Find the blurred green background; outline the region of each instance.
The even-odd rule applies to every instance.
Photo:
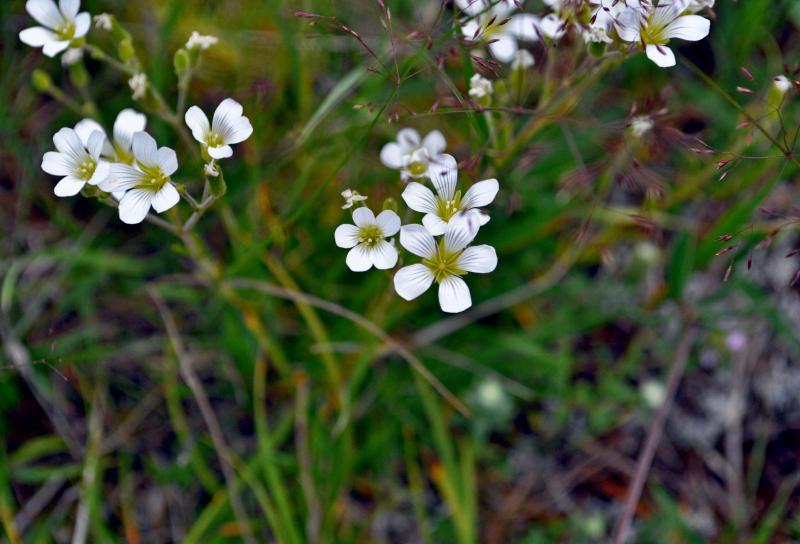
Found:
[[[203,55],[187,100],[210,111],[226,96],[240,100],[256,131],[225,165],[228,193],[194,229],[221,268],[219,283],[203,281],[181,241],[151,224],[123,225],[114,210],[85,198],[57,199],[39,161],[60,126],[73,126],[81,117],[32,88],[31,72],[43,68],[66,93],[81,99],[62,64],[20,44],[17,33],[32,23],[20,1],[1,2],[2,44],[0,103],[0,218],[2,229],[0,324],[4,349],[0,363],[0,521],[9,542],[127,542],[240,542],[246,533],[257,542],[527,543],[608,541],[621,514],[647,432],[665,398],[671,368],[680,382],[637,508],[629,542],[800,542],[798,449],[800,445],[800,300],[794,279],[797,241],[797,167],[743,120],[728,94],[791,150],[798,130],[796,90],[788,94],[778,116],[768,101],[773,78],[798,62],[800,4],[792,0],[720,0],[708,40],[679,44],[679,66],[663,71],[638,54],[614,62],[585,86],[580,42],[530,46],[537,60],[520,92],[490,114],[455,103],[476,68],[454,29],[452,7],[435,1],[387,0],[391,21],[377,1],[89,1],[81,9],[112,13],[131,33],[149,79],[173,105],[176,97],[172,55],[195,30],[221,39]],[[496,246],[500,266],[493,274],[468,277],[475,308],[457,316],[442,314],[432,291],[408,304],[393,292],[390,272],[351,273],[333,239],[334,227],[350,219],[339,193],[348,187],[367,195],[373,208],[403,192],[398,174],[379,163],[380,148],[405,126],[444,132],[450,153],[462,161],[462,184],[496,176],[502,188],[478,241]],[[134,107],[125,77],[86,55],[92,94],[107,127],[121,108]],[[202,163],[186,150],[170,126],[150,115],[148,129],[161,144],[176,147],[181,165],[175,177],[199,196]],[[189,360],[222,433],[214,437],[178,359]],[[445,398],[397,352],[405,349],[459,400]],[[627,125],[637,115],[650,114],[656,124],[640,138]],[[231,287],[231,278],[250,278],[276,287],[271,291]],[[92,29],[89,41],[114,54],[108,34]],[[548,90],[565,101],[556,109],[542,106]],[[527,1],[526,10],[541,14],[542,4]],[[294,298],[282,290],[306,293],[316,299]],[[299,9],[325,18],[297,17]]]

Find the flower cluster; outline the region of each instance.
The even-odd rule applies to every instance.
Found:
[[[382,270],[395,268],[399,257],[393,238],[399,232],[399,244],[411,254],[421,258],[420,262],[400,268],[394,276],[395,291],[406,300],[415,299],[430,288],[435,281],[438,285],[439,304],[444,312],[455,313],[463,311],[471,306],[471,295],[463,276],[469,273],[490,273],[497,266],[497,256],[494,248],[487,245],[470,246],[480,228],[489,221],[489,216],[479,208],[492,204],[500,188],[496,178],[477,182],[463,193],[458,187],[458,165],[454,157],[443,153],[447,142],[439,131],[430,132],[423,140],[414,129],[401,129],[396,142],[385,145],[381,153],[381,160],[386,166],[401,170],[403,179],[408,182],[401,196],[409,209],[423,214],[420,224],[401,225],[400,217],[392,209],[385,209],[377,215],[365,205],[355,208],[352,214],[353,224],[341,224],[333,235],[338,246],[349,250],[346,259],[347,267],[356,272],[362,272],[374,267]],[[341,194],[346,200],[345,209],[367,198],[349,189]],[[431,181],[434,191],[420,181]]]
[[[526,13],[513,13],[517,4],[512,0],[455,0],[464,16],[460,24],[465,40],[484,43],[497,60],[521,67],[526,51],[519,46],[519,41],[559,40],[571,29],[575,29],[595,54],[602,55],[607,47],[616,44],[622,52],[633,46],[644,51],[650,59],[660,67],[668,67],[676,65],[674,53],[667,45],[671,39],[698,41],[706,37],[710,30],[710,20],[696,13],[714,8],[714,0],[543,0],[550,12],[541,17]]]

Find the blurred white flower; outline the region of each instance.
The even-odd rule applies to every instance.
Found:
[[[623,41],[640,44],[644,46],[647,56],[656,64],[661,67],[670,67],[676,64],[674,52],[667,46],[671,38],[676,38],[691,41],[699,41],[706,37],[710,30],[710,21],[702,16],[685,13],[691,0],[669,0],[656,6],[644,10],[637,7],[628,7],[622,11],[616,19],[615,24],[618,34]]]
[[[112,30],[113,24],[111,15],[107,13],[104,13],[94,16],[94,22],[96,27],[100,29],[108,31]]]
[[[139,73],[132,76],[128,81],[129,86],[132,92],[132,96],[133,100],[138,100],[144,97],[147,89],[148,81],[146,74],[142,73]]]
[[[132,146],[134,161],[132,165],[120,163],[112,164],[109,179],[101,189],[111,192],[125,192],[119,203],[119,216],[122,221],[129,224],[136,224],[142,222],[152,207],[157,213],[161,213],[175,206],[180,201],[180,195],[169,177],[178,169],[177,157],[174,150],[167,147],[158,148],[155,140],[145,132],[138,132],[133,135]]]
[[[61,62],[63,67],[67,67],[72,65],[78,62],[82,59],[83,55],[83,50],[80,48],[70,48],[63,54],[61,58]]]
[[[376,216],[369,208],[363,206],[355,209],[352,214],[354,225],[344,224],[338,226],[334,234],[336,245],[341,248],[350,249],[346,258],[346,264],[353,272],[363,272],[374,266],[378,269],[388,269],[394,267],[399,257],[396,248],[385,239],[395,235],[400,229],[401,222],[399,216],[391,210],[384,210]]]
[[[463,196],[457,189],[457,166],[455,158],[450,155],[442,155],[440,162],[432,168],[431,179],[437,193],[436,195],[424,185],[416,182],[410,182],[401,195],[410,209],[426,214],[421,221],[433,237],[444,234],[448,223],[454,218],[463,219],[477,232],[478,228],[489,221],[489,216],[478,209],[491,203],[497,195],[499,184],[496,179],[489,179],[478,182],[471,186]]]
[[[220,173],[218,168],[214,161],[204,164],[204,172],[206,176],[213,177],[217,177]]]
[[[102,185],[108,178],[110,167],[109,163],[100,159],[101,152],[105,138],[101,132],[93,132],[85,145],[74,130],[70,128],[62,128],[52,138],[57,151],[50,151],[44,154],[41,166],[44,171],[54,176],[63,176],[54,189],[54,193],[60,197],[72,196],[80,192],[87,183],[94,186]]]
[[[387,167],[401,170],[403,178],[412,177],[417,178],[428,175],[429,168],[437,159],[440,154],[445,150],[446,142],[442,132],[435,130],[430,132],[422,139],[417,131],[406,127],[398,132],[396,141],[388,143],[382,148],[380,155],[381,162]]]
[[[53,57],[68,48],[73,40],[81,38],[87,34],[91,24],[91,15],[87,12],[78,13],[80,8],[80,0],[60,0],[58,5],[52,0],[27,0],[26,5],[26,10],[41,26],[36,26],[25,29],[20,32],[19,37],[22,42],[32,47],[41,47],[44,54],[49,57]]]
[[[209,49],[209,47],[218,43],[218,38],[214,36],[208,35],[200,35],[197,31],[193,31],[191,35],[186,44],[186,49],[192,49],[197,48],[203,50]]]
[[[493,271],[497,264],[497,256],[494,247],[483,245],[467,247],[473,240],[477,230],[472,229],[467,221],[454,221],[449,224],[445,233],[438,243],[424,226],[416,224],[403,226],[400,232],[400,243],[408,251],[422,258],[422,262],[401,268],[394,276],[395,291],[405,300],[413,300],[426,291],[434,281],[439,285],[438,292],[439,302],[442,310],[449,313],[457,313],[465,310],[472,305],[470,290],[462,277],[467,273],[488,273]]]
[[[792,82],[789,78],[784,75],[777,75],[773,80],[773,86],[777,89],[780,94],[784,94],[790,90],[793,86]]]
[[[113,140],[109,141],[104,129],[101,125],[92,119],[83,119],[75,126],[75,130],[81,140],[85,143],[93,132],[97,131],[101,132],[104,138],[104,143],[102,153],[103,157],[113,162],[119,162],[127,164],[133,164],[132,143],[134,134],[145,130],[147,121],[146,116],[132,109],[128,108],[119,112],[113,126]]]
[[[496,2],[487,0],[456,0],[459,9],[468,16],[462,21],[461,28],[463,36],[468,40],[486,42],[493,57],[502,62],[511,62],[519,48],[517,40],[538,41],[539,37],[537,31],[540,21],[537,17],[531,14],[522,13],[510,16],[517,4],[512,0],[500,0]],[[505,24],[499,24],[508,19]]]
[[[687,8],[687,10],[694,12],[703,10],[707,8],[713,8],[715,4],[715,0],[692,0]]]
[[[523,70],[531,67],[535,65],[535,59],[529,51],[525,49],[519,49],[515,55],[511,63],[511,70]]]
[[[233,153],[231,145],[243,142],[252,134],[253,128],[248,118],[243,115],[243,107],[235,100],[228,98],[221,102],[215,110],[211,124],[203,111],[198,106],[193,106],[185,113],[185,122],[192,132],[194,138],[206,148],[209,156],[214,159],[219,159],[231,157]]]
[[[345,203],[342,207],[342,209],[348,209],[353,207],[356,203],[365,201],[368,197],[360,194],[359,192],[348,188],[341,192],[341,196],[345,199]]]
[[[641,383],[640,388],[640,395],[647,406],[652,409],[660,407],[666,396],[666,390],[663,383],[654,379],[649,379]]]
[[[636,138],[640,138],[648,132],[654,127],[653,119],[647,115],[639,115],[633,117],[630,121],[629,126],[632,133]]]
[[[470,88],[468,92],[469,96],[480,99],[491,96],[493,92],[493,85],[491,81],[477,73],[470,78]]]

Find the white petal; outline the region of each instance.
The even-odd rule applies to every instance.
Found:
[[[88,139],[85,144],[86,149],[91,157],[97,160],[100,156],[106,142],[105,132],[101,130],[95,130],[90,134]]]
[[[464,311],[472,305],[471,296],[469,289],[464,280],[456,276],[452,276],[445,279],[440,283],[438,292],[441,309],[445,312],[452,313],[458,313]]]
[[[206,143],[206,139],[210,129],[209,120],[203,111],[197,106],[192,106],[185,112],[185,122],[192,132],[193,137],[200,143]]]
[[[92,176],[87,182],[91,185],[97,185],[95,186],[105,185],[110,174],[111,163],[105,161],[99,161],[97,164]]]
[[[424,213],[433,213],[437,210],[436,198],[432,191],[420,183],[414,182],[409,182],[402,194],[402,197],[406,203],[412,210]]]
[[[481,25],[477,19],[470,19],[462,22],[461,26],[461,30],[463,35],[467,40],[471,40],[479,38]]]
[[[495,249],[491,246],[487,245],[479,245],[477,246],[467,247],[461,254],[458,259],[457,267],[467,272],[480,273],[488,273],[494,271],[497,265],[497,257]]]
[[[710,29],[710,21],[702,16],[694,15],[685,15],[677,18],[664,29],[665,36],[669,38],[676,38],[691,41],[698,41],[708,36]]]
[[[368,208],[364,206],[355,209],[352,214],[353,219],[356,226],[361,227],[368,225],[375,224],[375,217],[373,212]]]
[[[39,23],[50,28],[55,28],[64,22],[63,17],[56,4],[51,0],[28,0],[26,4],[26,11]]]
[[[53,141],[57,150],[65,154],[69,155],[76,165],[80,164],[87,154],[82,142],[75,131],[70,128],[61,128],[53,137]]]
[[[149,212],[154,195],[154,192],[144,189],[132,189],[125,193],[119,204],[119,216],[121,221],[128,224],[137,224],[142,222]]]
[[[32,47],[41,47],[50,42],[59,41],[55,33],[47,29],[40,26],[35,26],[23,30],[19,33],[19,37],[22,42]]]
[[[419,147],[421,143],[421,140],[419,134],[415,129],[409,128],[405,128],[398,131],[397,138],[397,142],[405,152],[411,151]]]
[[[380,155],[381,162],[386,166],[390,168],[398,169],[402,167],[404,162],[404,152],[400,145],[395,142],[390,142],[383,146]]]
[[[241,117],[228,121],[221,133],[225,142],[228,144],[236,144],[244,141],[250,137],[253,132],[253,128],[248,118],[244,116],[239,116]]]
[[[401,221],[398,215],[393,210],[384,210],[378,214],[375,220],[376,224],[380,227],[384,237],[390,237],[395,235],[400,229],[401,225]]]
[[[372,267],[372,261],[369,254],[369,248],[363,244],[359,244],[348,251],[346,259],[346,264],[353,272],[362,272],[367,270]]]
[[[660,67],[671,67],[676,65],[676,60],[673,52],[669,47],[661,45],[661,46],[650,44],[646,46],[646,54],[652,61]]]
[[[49,57],[55,57],[55,56],[68,48],[70,44],[70,41],[52,41],[45,44],[42,50],[43,54]]]
[[[428,267],[422,264],[415,264],[401,268],[395,275],[393,281],[395,289],[399,296],[408,301],[413,300],[428,290],[434,279],[434,275]]]
[[[637,9],[632,7],[623,10],[615,19],[615,26],[620,39],[627,42],[636,42],[639,40],[643,14]]]
[[[537,29],[540,22],[539,18],[531,14],[524,13],[520,14],[514,15],[507,24],[507,31],[518,38],[527,41],[539,41],[539,35]]]
[[[442,133],[438,130],[434,130],[426,135],[422,143],[430,157],[434,157],[442,153],[446,147],[446,141]]]
[[[63,153],[50,151],[44,154],[41,167],[48,174],[59,176],[66,176],[72,174],[76,166],[71,160],[69,155]]]
[[[451,200],[455,195],[458,175],[457,168],[457,162],[455,158],[448,154],[444,154],[436,156],[429,167],[430,178],[438,194],[446,200]],[[421,211],[433,211],[431,210],[418,210]]]
[[[153,197],[151,204],[153,208],[157,213],[161,213],[173,207],[180,201],[180,197],[179,193],[172,183],[167,182]]]
[[[398,253],[393,245],[386,241],[381,241],[378,245],[370,250],[369,255],[371,261],[375,268],[383,270],[392,268],[396,265],[398,258]]]
[[[543,18],[539,22],[539,29],[542,34],[552,39],[557,40],[561,38],[565,34],[566,30],[564,22],[555,15],[551,13]]]
[[[489,179],[478,182],[471,186],[462,199],[461,204],[462,209],[468,209],[485,206],[493,202],[499,190],[499,182],[495,179]]]
[[[514,57],[518,48],[516,38],[508,34],[494,35],[488,47],[494,57],[501,62],[510,62]]]
[[[455,252],[464,249],[477,235],[478,229],[469,218],[469,214],[456,214],[448,223],[447,228],[444,234],[444,247],[449,252]]]
[[[134,135],[132,146],[133,153],[137,161],[143,165],[150,167],[158,166],[158,154],[157,145],[155,139],[146,132],[139,132]]]
[[[471,16],[477,15],[478,14],[485,10],[487,6],[484,0],[456,0],[456,4],[461,11]]]
[[[99,131],[105,134],[103,127],[96,121],[92,119],[87,118],[80,121],[75,125],[74,129],[83,145],[88,146],[89,138],[94,131]]]
[[[145,131],[147,120],[145,115],[127,107],[118,113],[113,128],[113,137],[116,143],[125,150],[130,151],[132,144],[133,135],[137,132]]]
[[[74,33],[73,38],[77,38],[84,37],[88,32],[90,28],[91,24],[91,15],[87,12],[82,12],[74,18],[75,29]]]
[[[407,250],[415,255],[424,258],[431,258],[436,255],[437,248],[436,243],[433,237],[424,226],[418,224],[404,225],[400,231],[400,244]]]
[[[445,231],[447,226],[447,222],[446,222],[434,213],[428,213],[422,218],[422,223],[428,231],[432,236],[438,236],[443,235]]]
[[[157,150],[157,164],[162,171],[167,176],[171,176],[178,169],[178,165],[176,153],[174,150],[168,147],[162,147]]]
[[[233,154],[233,148],[229,145],[224,145],[222,146],[212,147],[208,147],[208,152],[211,157],[215,159],[222,159],[231,157]]]
[[[242,118],[243,108],[241,104],[231,98],[227,98],[221,102],[219,106],[215,110],[212,121],[212,131],[222,136],[226,143],[233,143],[235,142],[228,142],[227,135],[237,127],[240,119]]]
[[[78,193],[85,186],[85,181],[72,176],[66,176],[58,182],[54,189],[54,195],[61,197],[68,197],[73,196]]]
[[[355,247],[358,244],[359,228],[353,225],[347,224],[343,224],[338,226],[334,233],[335,242],[338,247],[347,249]]]
[[[110,173],[106,181],[100,185],[101,189],[108,192],[126,191],[135,187],[142,182],[143,173],[137,169],[129,165],[121,163],[112,163]]]
[[[72,20],[76,17],[80,8],[80,0],[59,0],[59,8],[61,12],[67,19]]]

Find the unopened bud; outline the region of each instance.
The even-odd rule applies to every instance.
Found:
[[[47,92],[51,89],[52,85],[52,80],[49,74],[39,69],[33,71],[31,79],[33,87],[38,91],[43,93]]]
[[[176,74],[179,79],[183,77],[187,73],[190,68],[191,64],[191,60],[188,52],[184,48],[180,48],[175,52],[173,60]]]
[[[135,50],[132,41],[129,37],[120,41],[118,45],[118,54],[121,60],[127,63],[131,61],[135,58]]]
[[[389,197],[384,200],[383,205],[383,210],[390,210],[397,213],[399,209],[398,203],[393,197]]]

